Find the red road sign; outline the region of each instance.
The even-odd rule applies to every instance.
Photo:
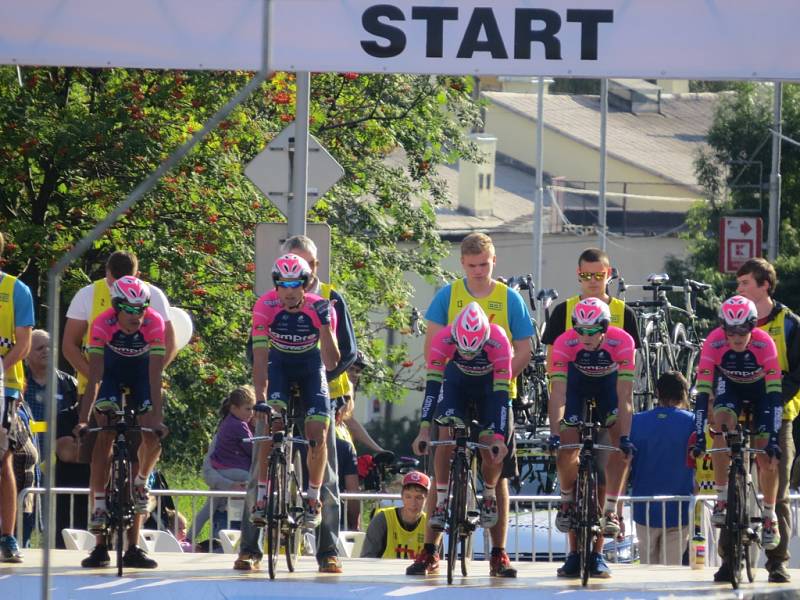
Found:
[[[720,222],[719,263],[719,270],[724,273],[735,273],[741,265],[749,259],[761,256],[762,242],[762,219],[758,217],[721,217]]]

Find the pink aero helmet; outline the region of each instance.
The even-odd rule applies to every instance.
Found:
[[[132,306],[148,306],[150,299],[150,293],[149,286],[138,278],[131,276],[125,276],[116,280],[112,286],[111,293],[112,301],[119,302],[123,302]]]
[[[299,256],[294,254],[289,253],[281,256],[276,260],[272,268],[272,274],[273,282],[300,280],[305,288],[311,277],[311,269],[306,260]]]
[[[491,327],[489,320],[482,308],[477,302],[471,302],[461,311],[452,324],[451,329],[451,334],[455,341],[459,351],[469,354],[473,354],[479,352],[490,337]]]
[[[735,295],[724,301],[720,307],[719,312],[719,316],[724,327],[755,326],[757,319],[757,310],[755,304],[750,300],[740,295]]]
[[[573,327],[588,327],[599,326],[606,330],[610,323],[610,310],[607,304],[601,300],[596,298],[587,298],[578,302],[573,309],[572,314],[572,321]]]

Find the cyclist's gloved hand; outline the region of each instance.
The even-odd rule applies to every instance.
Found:
[[[555,453],[560,447],[560,436],[556,434],[551,434],[547,441],[548,449],[551,453]]]
[[[331,321],[330,314],[330,302],[325,299],[321,299],[313,303],[313,308],[319,318],[321,325],[330,325]]]
[[[771,438],[765,448],[765,451],[768,457],[778,460],[781,458],[782,454],[779,444],[777,440]]]
[[[623,453],[626,457],[632,457],[636,452],[636,448],[629,438],[628,436],[620,436],[619,448]]]
[[[702,455],[706,452],[706,438],[704,433],[703,435],[697,436],[694,446],[692,450],[692,455],[696,458]]]

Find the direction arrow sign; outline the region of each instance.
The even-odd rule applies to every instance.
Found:
[[[292,170],[294,147],[295,124],[292,123],[279,133],[245,168],[245,174],[269,199],[283,215],[288,217],[288,204],[292,194]],[[309,208],[333,186],[344,174],[344,168],[325,150],[317,139],[309,135],[308,152],[308,204]]]

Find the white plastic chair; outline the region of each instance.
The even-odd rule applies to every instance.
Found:
[[[169,531],[141,529],[139,536],[139,545],[143,547],[149,552],[184,552],[180,543]]]
[[[360,557],[366,534],[365,532],[357,531],[339,531],[339,543],[340,551],[342,551],[347,558],[358,558]]]
[[[62,535],[66,548],[67,549],[72,550],[91,551],[95,546],[95,535],[86,530],[63,528],[62,531]]]
[[[218,531],[218,537],[223,553],[232,554],[238,553],[238,547],[241,535],[241,530],[233,530],[223,529]]]

